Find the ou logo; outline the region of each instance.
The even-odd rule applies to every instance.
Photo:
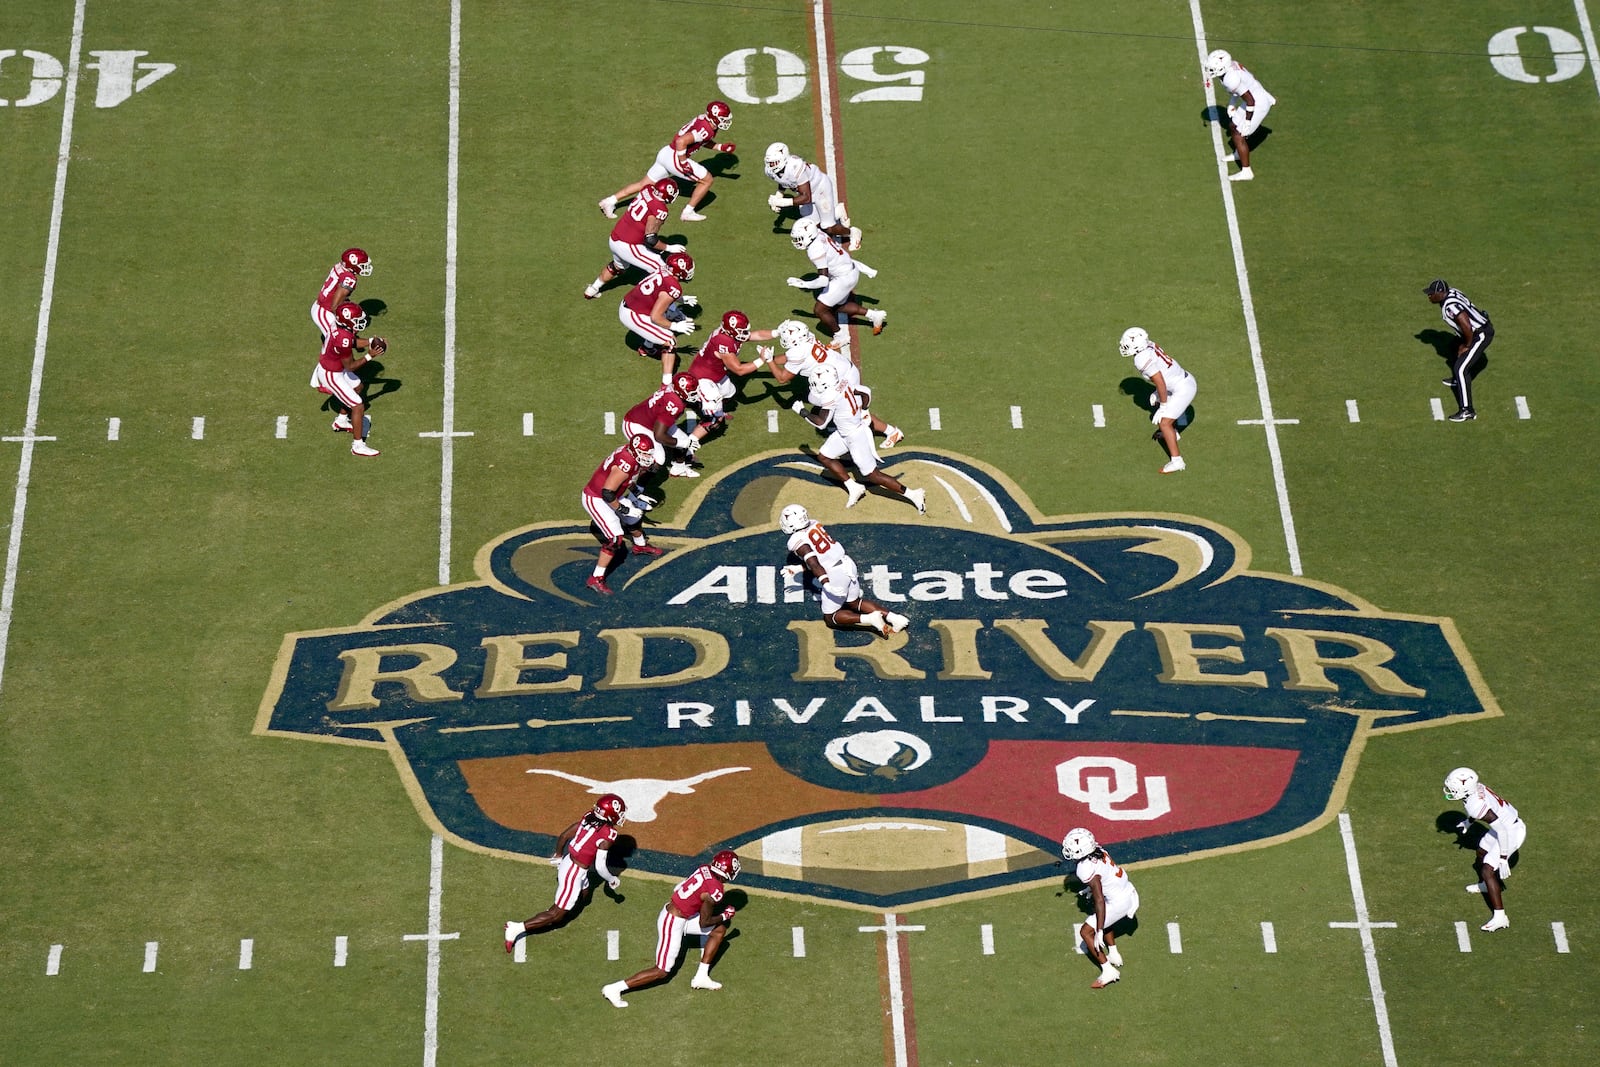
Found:
[[[1149,821],[1163,817],[1171,812],[1166,777],[1149,775],[1142,781],[1147,802],[1140,808],[1112,807],[1135,797],[1140,791],[1138,768],[1129,761],[1114,757],[1098,756],[1080,756],[1056,765],[1058,789],[1063,796],[1085,803],[1093,814],[1110,821]]]

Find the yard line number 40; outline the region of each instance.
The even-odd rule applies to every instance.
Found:
[[[724,55],[717,64],[718,89],[731,102],[743,104],[780,104],[793,100],[805,92],[808,80],[807,64],[799,55],[783,49],[764,47],[739,49]],[[914,47],[894,45],[877,45],[853,49],[839,58],[839,70],[845,76],[860,82],[875,83],[877,87],[861,89],[848,97],[848,103],[892,101],[918,101],[922,99],[925,71],[917,68],[929,61],[929,54]],[[889,69],[878,70],[880,58]],[[761,89],[774,89],[769,95],[761,95]]]

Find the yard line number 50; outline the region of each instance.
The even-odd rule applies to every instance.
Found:
[[[797,98],[806,90],[808,78],[806,61],[794,53],[780,48],[764,47],[739,49],[724,55],[717,64],[718,89],[730,101],[742,104],[781,104]],[[854,49],[840,57],[839,70],[845,76],[860,82],[877,83],[879,87],[863,89],[849,96],[848,103],[922,100],[925,71],[916,69],[930,60],[928,53],[914,47],[894,45],[878,45]],[[879,70],[880,58],[889,69]],[[769,95],[761,95],[761,90],[773,89]]]

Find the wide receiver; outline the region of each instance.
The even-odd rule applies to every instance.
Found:
[[[1197,380],[1153,342],[1145,330],[1137,326],[1126,329],[1118,343],[1121,355],[1132,359],[1136,370],[1156,388],[1150,399],[1152,410],[1151,422],[1156,425],[1155,439],[1163,443],[1170,459],[1160,470],[1164,475],[1186,470],[1186,462],[1180,454],[1178,424],[1192,403],[1197,393]]]
[[[800,561],[786,566],[784,571],[787,582],[799,583],[802,573],[809,573],[821,588],[823,621],[832,629],[869,629],[885,637],[905,630],[910,620],[864,597],[857,566],[838,540],[800,504],[789,504],[780,512],[779,527],[788,537],[788,553]]]
[[[1115,946],[1115,925],[1136,915],[1140,903],[1138,893],[1125,873],[1099,845],[1092,833],[1084,828],[1074,828],[1065,835],[1061,846],[1064,859],[1075,864],[1074,875],[1093,902],[1093,910],[1080,927],[1079,933],[1087,953],[1102,969],[1090,988],[1100,989],[1119,980],[1123,961],[1120,952]]]
[[[716,133],[730,129],[732,120],[731,109],[725,101],[713,100],[708,104],[704,113],[693,118],[683,125],[669,143],[658,151],[656,158],[643,179],[629,184],[599,201],[599,207],[607,217],[616,218],[616,208],[619,201],[638,192],[647,185],[669,178],[692,182],[694,186],[689,201],[679,216],[683,221],[702,221],[706,218],[696,210],[714,182],[713,177],[705,167],[691,158],[693,152],[709,145],[718,152],[732,154],[736,149],[734,142],[718,142],[714,140]]]
[[[553,906],[524,922],[506,921],[504,929],[505,948],[509,954],[519,938],[563,924],[571,912],[588,901],[593,891],[592,871],[614,891],[620,884],[620,879],[610,871],[607,863],[609,848],[618,840],[618,831],[626,821],[626,805],[620,796],[609,793],[602,796],[593,807],[559,834],[551,863],[557,867],[557,885]]]
[[[1477,843],[1476,866],[1482,880],[1465,888],[1470,893],[1483,893],[1491,909],[1491,919],[1479,928],[1487,933],[1508,928],[1510,924],[1504,908],[1503,894],[1512,859],[1526,840],[1527,828],[1516,808],[1479,780],[1477,773],[1470,768],[1461,767],[1449,772],[1444,781],[1443,791],[1446,798],[1463,802],[1467,817],[1459,822],[1456,828],[1459,834],[1466,835],[1475,821],[1485,822],[1486,830]]]
[[[657,921],[658,941],[654,965],[643,969],[627,979],[603,986],[602,994],[614,1007],[625,1008],[629,1005],[622,997],[624,993],[664,980],[669,976],[681,952],[683,937],[696,935],[702,941],[701,959],[691,985],[693,989],[718,990],[722,984],[710,978],[709,971],[717,956],[735,913],[734,906],[722,906],[725,886],[738,878],[742,863],[734,851],[722,850],[675,886]]]

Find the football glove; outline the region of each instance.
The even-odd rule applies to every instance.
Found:
[[[1154,409],[1160,406],[1160,401],[1158,393],[1153,392],[1149,398],[1149,406]]]
[[[702,444],[702,439],[691,437],[685,447],[688,454],[692,456],[698,452]]]
[[[1464,834],[1468,832],[1471,826],[1471,819],[1461,819],[1456,826],[1456,832],[1459,834]]]
[[[695,332],[697,325],[693,320],[687,319],[671,323],[670,329],[674,334],[685,335]]]
[[[786,279],[786,283],[790,286],[799,289],[806,289],[810,288],[801,278],[792,276]]]
[[[1161,418],[1159,410],[1152,412],[1151,419],[1152,425],[1159,425]]]
[[[696,296],[685,294],[679,298],[678,303],[686,307],[695,308],[699,306],[699,302]]]
[[[797,400],[791,405],[791,409],[794,413],[803,417],[805,416],[805,409],[806,405],[803,401]]]
[[[715,150],[721,153],[733,154],[736,150],[736,142],[719,142],[714,145]]]
[[[669,253],[686,252],[686,246],[678,243],[672,243],[662,246],[662,252]],[[622,273],[620,270],[616,273]]]
[[[728,922],[732,920],[736,912],[735,908],[731,906],[726,906],[720,913],[720,920],[723,922]]]
[[[774,193],[768,196],[769,207],[776,213],[793,204],[793,198],[784,196],[780,193]]]
[[[609,889],[616,890],[620,887],[620,878],[614,876],[607,881]]]

